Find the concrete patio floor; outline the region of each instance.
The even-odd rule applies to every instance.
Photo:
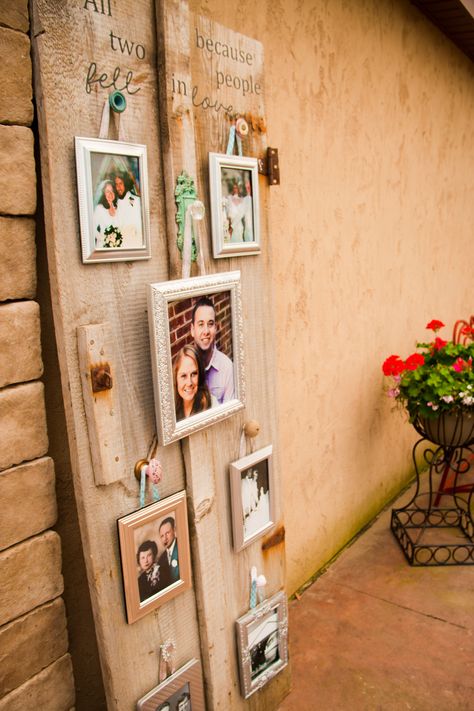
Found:
[[[391,508],[398,508],[411,498],[411,490],[389,507],[300,597],[289,604],[290,662],[292,666],[293,689],[280,706],[278,711],[474,711],[474,566],[410,567],[390,530]]]

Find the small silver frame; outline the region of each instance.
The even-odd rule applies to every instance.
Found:
[[[148,194],[147,150],[145,145],[128,143],[102,139],[75,137],[75,147],[82,258],[84,264],[148,259],[151,257]],[[98,195],[101,185],[104,186],[118,172],[131,174],[138,171],[139,195],[131,192],[123,205],[127,207],[121,212],[130,220],[131,210],[138,208],[132,219],[135,224],[127,223],[128,235],[122,235],[123,246],[105,247],[98,244],[99,236],[104,227],[97,218],[97,212],[101,207],[98,203]],[[120,229],[120,218],[116,217],[117,229]],[[103,156],[96,160],[95,155]]]
[[[232,522],[234,550],[238,552],[258,539],[267,532],[275,525],[274,484],[272,461],[272,446],[269,445],[230,464],[230,484],[232,511]],[[262,465],[266,473],[265,479],[268,486],[267,492],[262,492],[255,480],[255,487],[250,479],[248,487],[243,475],[255,472],[260,476],[265,473],[261,471]],[[258,524],[259,508],[260,515],[268,510],[268,518],[262,525]],[[246,531],[247,525],[253,519],[258,521],[253,524],[255,528],[250,532]]]
[[[288,665],[288,613],[287,600],[284,592],[280,591],[254,608],[250,610],[236,621],[236,628],[239,658],[239,665],[242,697],[247,698],[265,686],[272,678]],[[267,659],[262,664],[258,664],[258,654],[261,658],[262,652]],[[257,648],[263,645],[263,651]]]
[[[213,153],[209,153],[209,169],[213,254],[215,258],[222,258],[230,256],[242,256],[259,254],[261,250],[260,245],[260,230],[258,168],[257,158]],[[242,196],[236,195],[236,199],[241,203],[235,207],[236,221],[237,227],[231,235],[232,224],[231,213],[234,209],[231,201],[232,197],[231,193],[225,194],[224,183],[232,180],[233,175],[235,179],[240,176],[241,183],[247,175],[251,186],[250,195]],[[227,171],[228,177],[224,179]],[[234,233],[238,235],[236,240]]]
[[[148,309],[154,394],[158,438],[161,445],[166,445],[231,416],[243,408],[245,404],[244,352],[243,335],[243,317],[242,313],[240,271],[235,271],[152,284],[148,285]],[[194,297],[218,295],[222,292],[229,292],[231,309],[233,367],[235,397],[227,402],[220,403],[206,410],[177,421],[175,408],[168,308],[169,303]]]

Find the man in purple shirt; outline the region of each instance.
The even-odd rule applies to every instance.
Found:
[[[201,297],[194,306],[192,314],[191,333],[205,370],[206,383],[211,393],[216,399],[219,405],[234,398],[234,383],[233,364],[230,358],[216,348],[215,343],[217,328],[214,305],[208,297]]]

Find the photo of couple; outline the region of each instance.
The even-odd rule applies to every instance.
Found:
[[[93,230],[96,249],[104,250],[113,249],[133,249],[142,248],[144,244],[144,237],[142,207],[140,191],[139,157],[98,153],[91,153],[91,167],[93,191]]]
[[[198,297],[170,303],[169,313],[173,384],[176,422],[229,401],[235,399],[234,370],[232,358],[232,330],[230,296],[229,291],[215,295]]]
[[[170,515],[153,524],[153,528],[151,532],[138,529],[135,533],[137,576],[140,603],[161,592],[180,579],[177,536],[175,516]],[[137,545],[138,540],[142,541]],[[147,538],[143,539],[146,534]]]

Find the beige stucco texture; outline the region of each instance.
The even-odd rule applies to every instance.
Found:
[[[426,335],[425,324],[434,317],[450,325],[442,335],[449,337],[454,320],[471,314],[472,225],[474,221],[473,133],[470,116],[474,115],[474,76],[472,63],[409,2],[385,0],[277,2],[270,0],[222,4],[212,0],[193,4],[195,10],[262,42],[265,54],[265,93],[268,144],[279,149],[282,185],[269,188],[269,243],[262,247],[271,251],[277,366],[275,390],[279,421],[279,474],[283,480],[289,593],[305,582],[399,490],[410,474],[413,431],[400,413],[394,414],[383,392],[382,360],[392,352],[407,356]]]

